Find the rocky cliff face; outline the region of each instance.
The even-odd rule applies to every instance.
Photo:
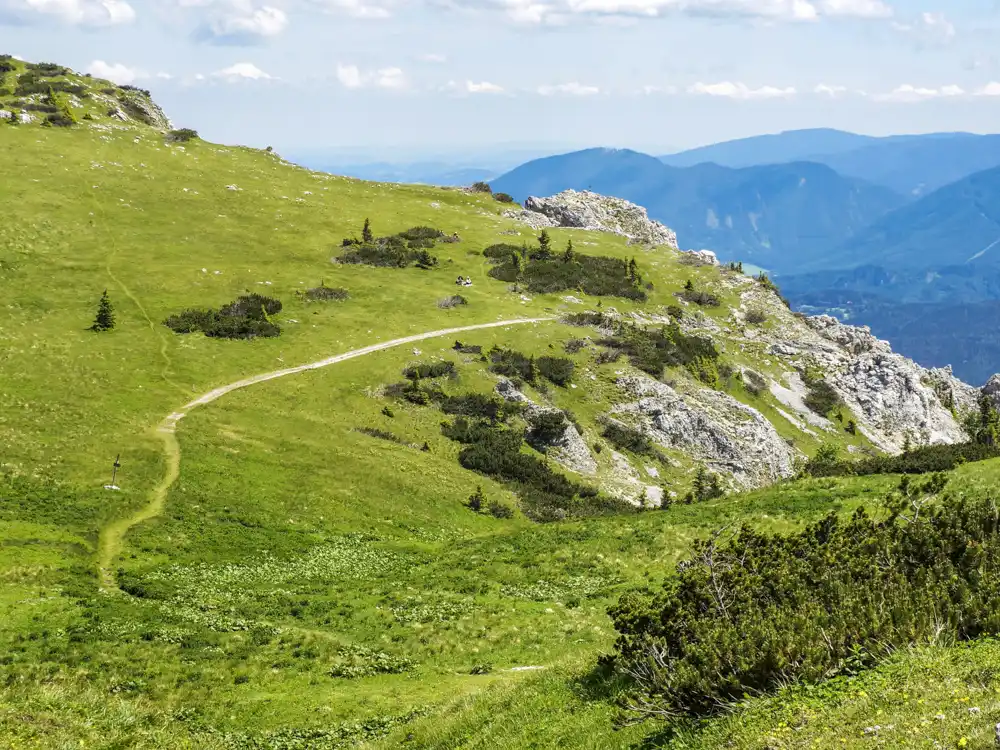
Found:
[[[677,248],[676,233],[659,222],[649,219],[646,209],[623,199],[605,196],[588,191],[568,190],[547,198],[529,197],[525,202],[525,211],[508,213],[511,217],[522,220],[536,228],[548,226],[568,227],[610,232],[624,236],[636,243]]]

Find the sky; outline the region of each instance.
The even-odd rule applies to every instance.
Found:
[[[507,0],[0,0],[0,51],[29,60],[57,62],[92,75],[149,89],[177,126],[192,127],[209,140],[297,151],[349,152],[390,160],[433,156],[472,159],[501,150],[627,147],[659,154],[728,139],[803,127],[831,127],[875,135],[938,131],[994,132],[1000,116],[1000,0]]]

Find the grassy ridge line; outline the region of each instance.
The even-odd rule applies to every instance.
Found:
[[[550,321],[556,319],[548,316],[536,318],[520,318],[437,330],[413,335],[371,345],[309,363],[253,376],[219,387],[195,399],[169,415],[157,426],[156,431],[163,444],[167,468],[164,478],[151,492],[150,501],[132,516],[118,520],[101,529],[98,544],[98,564],[102,588],[119,592],[111,567],[114,558],[120,549],[125,536],[131,528],[159,515],[165,504],[167,493],[180,474],[180,449],[175,435],[177,423],[194,408],[208,404],[233,391],[263,382],[306,371],[318,369],[347,360],[417,341],[474,330]]]

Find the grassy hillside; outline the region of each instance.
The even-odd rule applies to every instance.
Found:
[[[685,265],[677,252],[628,246],[620,236],[553,230],[557,250],[572,238],[576,252],[638,262],[648,300],[525,292],[488,275],[487,245],[535,240],[527,228],[504,218],[491,196],[455,190],[365,183],[295,168],[271,153],[174,138],[133,119],[115,122],[84,96],[74,126],[4,125],[0,273],[6,302],[0,332],[0,747],[190,748],[481,747],[620,747],[667,740],[656,723],[615,730],[617,684],[594,671],[598,654],[611,649],[615,635],[606,611],[626,589],[657,586],[695,540],[726,524],[745,520],[770,531],[794,532],[824,515],[878,502],[898,481],[890,477],[803,480],[756,492],[643,511],[576,496],[562,522],[532,521],[524,486],[461,468],[463,445],[441,431],[453,401],[410,402],[396,386],[414,363],[454,362],[454,374],[428,380],[450,398],[491,393],[497,378],[470,345],[573,360],[573,380],[562,387],[540,377],[521,388],[532,400],[571,411],[589,445],[601,445],[594,477],[581,480],[525,444],[516,449],[557,476],[604,486],[618,471],[599,419],[621,396],[612,383],[628,362],[599,362],[596,330],[560,322],[563,314],[590,309],[661,313],[689,279],[722,302],[703,310],[730,362],[776,377],[780,370],[732,319],[734,272]],[[162,321],[192,307],[218,309],[247,292],[276,297],[284,307],[266,319],[281,335],[241,341],[172,332]],[[428,224],[461,239],[433,245],[436,266],[396,268],[333,263],[345,238],[360,236],[366,217],[380,237]],[[420,339],[201,399],[228,384],[410,336],[525,318],[537,320]],[[785,419],[768,392],[754,394],[735,378],[715,386],[762,411],[807,456],[816,453],[820,440]],[[681,454],[654,456],[622,449],[636,467],[656,469],[664,490],[689,491],[697,462]],[[751,702],[742,747],[763,747],[778,709]],[[716,747],[730,720],[685,729],[684,747]],[[997,469],[986,462],[958,470],[969,492],[984,492]],[[103,290],[108,289],[118,323],[112,331],[89,331]],[[347,289],[347,299],[311,301],[304,289]],[[855,705],[851,696],[829,704],[830,727]],[[664,374],[683,388],[694,376],[674,365]],[[67,82],[98,90],[112,85],[67,74]],[[866,442],[838,430],[833,439],[841,448]],[[484,513],[466,507],[478,488],[487,502]],[[914,690],[938,691],[937,683],[917,675]],[[798,696],[774,698],[783,711],[795,711]],[[966,730],[957,711],[942,736]],[[118,454],[117,490],[105,489]],[[438,305],[459,292],[467,305]],[[457,275],[473,277],[473,287],[456,287]],[[951,658],[923,651],[916,659]]]

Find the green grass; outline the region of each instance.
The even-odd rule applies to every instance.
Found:
[[[489,276],[482,248],[499,241],[531,240],[532,230],[507,219],[490,196],[426,187],[374,184],[303,171],[265,152],[192,141],[180,149],[149,128],[121,125],[110,129],[3,127],[0,148],[6,179],[1,181],[0,270],[6,313],[0,320],[0,469],[0,484],[0,747],[284,747],[289,731],[327,748],[358,740],[394,747],[412,734],[412,747],[625,747],[658,735],[659,726],[613,729],[615,688],[592,677],[596,657],[614,643],[606,608],[628,587],[656,586],[694,540],[723,525],[744,520],[774,530],[793,531],[829,512],[878,501],[896,482],[890,477],[809,480],[669,510],[542,525],[472,513],[463,504],[479,485],[489,498],[517,505],[508,488],[459,467],[457,445],[440,434],[441,411],[387,400],[378,392],[412,363],[439,356],[459,363],[457,380],[442,381],[449,392],[490,391],[496,381],[476,357],[452,352],[454,338],[488,347],[497,344],[538,356],[563,356],[563,341],[598,333],[552,321],[436,338],[251,386],[193,410],[178,424],[179,474],[157,509],[108,550],[111,573],[129,595],[102,590],[97,565],[100,532],[145,509],[170,467],[156,425],[191,399],[233,381],[424,331],[594,308],[551,295],[520,295]],[[572,237],[577,252],[636,260],[654,287],[645,305],[605,297],[604,308],[662,314],[689,277],[724,304],[703,312],[722,327],[738,297],[717,269],[683,266],[674,251],[631,248],[619,236],[553,229],[554,248]],[[161,321],[185,308],[222,306],[248,290],[282,299],[280,338],[242,342],[173,334]],[[342,237],[358,234],[366,216],[378,235],[430,224],[462,239],[435,247],[435,271],[335,265]],[[573,411],[590,444],[601,442],[598,420],[621,396],[613,381],[625,362],[596,366],[593,345],[573,355],[576,387],[525,388],[531,398]],[[761,411],[808,455],[819,443],[781,418],[769,393],[756,398],[732,382],[728,392]],[[792,694],[746,706],[746,748],[770,730],[768,711],[793,711],[799,698]],[[727,360],[776,376],[735,330],[723,331]],[[685,494],[695,462],[671,453],[677,464],[658,464],[665,485]],[[997,461],[957,470],[969,492],[984,492],[996,481]],[[87,330],[106,287],[116,307],[118,327],[103,335]],[[350,291],[346,301],[310,302],[296,294],[323,283]],[[698,730],[684,747],[712,747],[739,718]],[[440,309],[458,274],[474,278],[464,307]],[[610,449],[597,454],[599,483],[611,470]],[[119,492],[103,491],[120,452]],[[390,431],[401,443],[370,437],[359,426]],[[831,702],[829,727],[842,720],[841,703]],[[943,664],[948,650],[914,655]],[[341,677],[347,664],[364,676]],[[957,713],[949,731],[965,731]]]

